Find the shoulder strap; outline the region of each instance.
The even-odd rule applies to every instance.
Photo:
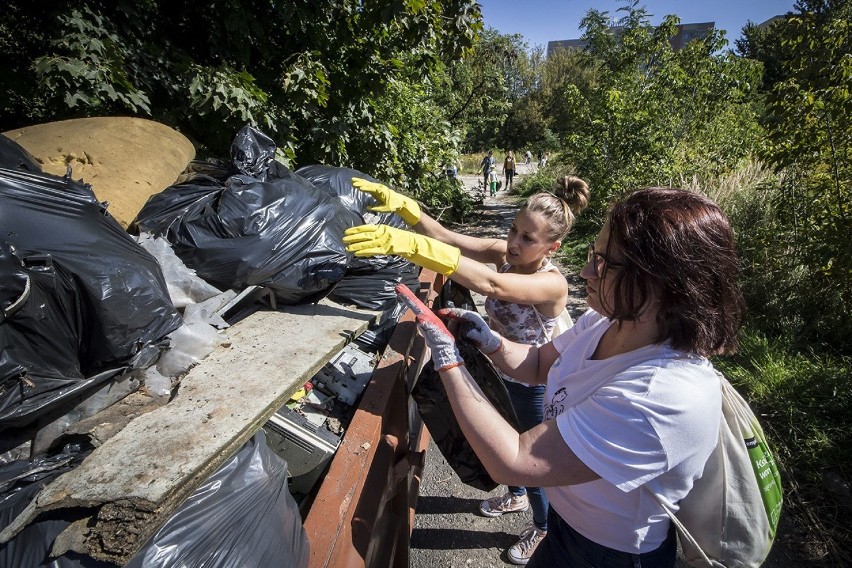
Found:
[[[544,325],[540,315],[538,311],[534,305],[530,304],[535,314],[537,320],[539,324],[544,332],[547,341],[552,341],[551,333],[549,333]]]

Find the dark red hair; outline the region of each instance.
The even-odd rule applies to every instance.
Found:
[[[686,190],[667,188],[643,188],[632,193],[612,206],[609,215],[610,232],[607,255],[622,264],[621,268],[608,271],[613,281],[615,299],[611,317],[620,321],[636,319],[654,297],[660,302],[657,319],[660,329],[658,342],[669,340],[674,348],[703,356],[731,353],[736,350],[738,331],[744,318],[745,302],[737,281],[739,265],[735,249],[733,232],[727,217],[715,203],[704,197]]]

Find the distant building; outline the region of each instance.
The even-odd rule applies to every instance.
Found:
[[[686,44],[693,40],[699,40],[705,38],[715,28],[715,22],[698,23],[679,24],[675,35],[670,38],[670,44],[674,50],[682,49]],[[579,39],[548,41],[547,52],[548,57],[556,50],[569,48],[578,49],[584,49],[588,44],[587,40]],[[620,36],[623,32],[624,26],[613,26],[609,30],[616,36]]]
[[[755,24],[756,27],[762,29],[767,28],[779,21],[785,19],[786,15],[776,15],[759,24]]]

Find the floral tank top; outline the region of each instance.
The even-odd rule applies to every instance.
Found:
[[[542,345],[549,342],[558,317],[548,317],[543,315],[535,309],[533,305],[508,302],[488,297],[484,303],[485,310],[489,317],[489,326],[504,337],[515,342],[536,345]],[[541,268],[536,272],[558,271],[558,268],[547,259]],[[508,271],[511,266],[507,263],[500,267],[499,272],[503,273]],[[502,377],[513,382],[520,382],[501,372]]]

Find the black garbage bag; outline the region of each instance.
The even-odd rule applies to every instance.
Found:
[[[395,213],[389,212],[379,213],[368,210],[369,208],[378,204],[373,196],[354,187],[351,182],[352,177],[356,177],[379,183],[385,183],[369,175],[354,169],[321,165],[310,165],[297,169],[296,173],[309,181],[315,186],[336,198],[349,210],[357,213],[361,216],[363,223],[388,225],[406,230],[410,229],[403,219]]]
[[[0,135],[0,168],[36,173],[40,173],[43,171],[34,157],[22,147],[4,135]]]
[[[233,568],[273,566],[300,567],[308,565],[309,547],[297,504],[289,492],[287,481],[287,463],[268,448],[263,430],[259,430],[229,461],[224,464],[190,495],[166,523],[127,564],[125,568],[142,568],[152,566],[203,566],[207,568]]]
[[[419,267],[399,256],[380,256],[368,258],[353,257],[350,261],[346,274],[330,293],[330,298],[341,303],[352,303],[364,308],[382,310],[392,307],[397,303],[395,285],[402,283],[415,290],[419,287]],[[369,207],[377,205],[376,200],[372,196],[353,187],[351,181],[354,176],[370,181],[383,183],[373,177],[354,169],[319,165],[310,165],[298,169],[296,173],[308,180],[314,185],[336,199],[349,210],[359,215],[361,224],[383,224],[406,230],[410,230],[407,224],[395,213],[378,213],[370,211]]]
[[[0,418],[24,423],[62,401],[128,368],[149,365],[159,353],[160,341],[181,325],[181,317],[172,305],[158,262],[128,235],[97,200],[90,187],[66,178],[0,168],[0,226],[4,227],[0,241],[4,246],[3,269],[10,280],[3,281],[2,309],[8,309],[20,299],[26,282],[31,282],[32,303],[23,303],[24,309],[0,324],[0,336],[3,390],[15,386],[19,403],[31,398],[30,406],[14,408],[14,397],[7,391],[0,404],[6,404]],[[76,357],[71,355],[77,343]],[[67,362],[58,361],[68,355]]]
[[[473,487],[490,492],[499,485],[492,479],[466,439],[454,414],[439,375],[430,360],[424,367],[411,393],[417,405],[418,411],[440,451],[461,481]],[[466,367],[486,396],[498,411],[516,430],[520,429],[508,392],[497,370],[488,358],[466,339],[457,337],[457,345]],[[475,304],[468,290],[461,285],[448,280],[433,304],[433,311],[446,307],[455,307],[476,311]]]
[[[352,304],[364,308],[382,311],[394,308],[398,302],[394,289],[397,284],[404,284],[414,291],[418,290],[420,268],[399,257],[383,257],[375,262],[369,262],[375,259],[353,257],[344,277],[335,286],[329,295],[330,299],[343,304]]]
[[[79,355],[83,324],[78,289],[71,275],[53,264],[50,257],[39,256],[26,261],[18,257],[7,243],[0,243],[0,309],[0,428],[24,420],[34,411],[44,410],[48,400],[58,402],[68,395],[60,395],[83,385],[87,380],[80,369]]]
[[[240,290],[253,284],[271,288],[280,302],[290,304],[313,302],[327,295],[333,286],[343,278],[352,255],[346,252],[342,240],[344,230],[362,223],[360,217],[342,206],[340,202],[274,161],[268,161],[275,151],[261,145],[265,138],[244,129],[235,140],[231,155],[239,160],[238,168],[253,175],[238,173],[222,180],[204,170],[150,198],[132,224],[133,229],[164,237],[171,243],[176,254],[202,278],[218,288]]]

